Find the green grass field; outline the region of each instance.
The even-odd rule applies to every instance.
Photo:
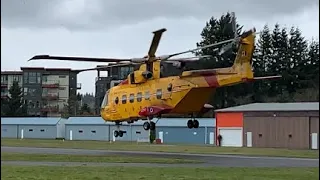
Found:
[[[101,162],[108,163],[159,163],[168,164],[191,163],[201,163],[201,161],[181,159],[179,158],[157,158],[142,156],[144,157],[138,156],[133,156],[135,157],[129,156],[114,156],[99,155],[101,156],[93,155],[75,155],[53,154],[33,154],[15,153],[1,152],[1,160],[4,161],[40,161],[63,162],[88,162],[103,163]]]
[[[164,152],[178,152],[189,153],[212,154],[230,154],[239,155],[262,156],[287,157],[315,158],[319,158],[319,150],[291,150],[285,149],[263,148],[235,148],[223,147],[187,145],[159,145],[143,143],[129,142],[115,142],[111,143],[103,141],[73,141],[51,140],[47,140],[25,139],[22,140],[18,139],[1,139],[1,146],[10,146],[39,147],[62,148],[72,148],[89,149],[112,150],[122,150],[141,151]]]
[[[1,165],[1,180],[77,180],[150,180],[148,179],[157,180],[319,180],[319,168],[146,168],[124,167],[68,167],[34,166],[30,167],[18,166],[13,166]]]

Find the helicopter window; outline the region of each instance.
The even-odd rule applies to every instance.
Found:
[[[162,89],[158,89],[156,92],[156,97],[157,99],[161,99],[162,97]]]
[[[135,102],[134,101],[134,94],[130,94],[129,97],[130,104],[131,103]]]
[[[119,99],[120,98],[116,97],[114,102],[116,103],[114,104],[118,104],[119,103]]]
[[[150,98],[150,93],[151,92],[147,91],[145,93],[145,100],[149,100]]]
[[[101,108],[103,108],[108,104],[108,100],[109,90],[108,90],[105,95],[101,104]]]
[[[125,96],[124,94],[122,97],[122,104],[126,104],[127,98],[126,94]]]
[[[142,100],[142,94],[143,93],[139,92],[137,94],[137,102],[141,102]]]

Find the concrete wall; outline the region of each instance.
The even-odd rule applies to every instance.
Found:
[[[199,129],[190,129],[183,127],[157,127],[157,138],[161,138],[159,136],[159,132],[163,132],[163,142],[166,143],[173,143],[192,144],[209,144],[210,142],[210,138],[214,138],[214,137],[215,128],[209,127],[211,128],[201,127],[197,128]],[[210,136],[210,132],[212,132],[213,136],[211,137]]]
[[[23,137],[26,138],[44,139],[55,139],[57,136],[57,129],[56,125],[19,125],[18,128],[18,138],[21,138],[21,131],[23,128]]]
[[[107,125],[89,125],[91,124],[85,125],[72,125],[68,124],[66,125],[65,126],[65,139],[67,140],[71,140],[70,133],[71,130],[72,132],[72,140],[96,140],[109,141],[110,139],[109,130],[109,126]]]
[[[113,132],[118,128],[114,125],[97,124],[89,125],[84,125],[68,124],[64,126],[66,127],[65,136],[66,140],[70,140],[70,131],[72,131],[72,140],[88,140],[117,141],[130,141],[134,142],[141,141],[148,141],[149,137],[149,131],[145,131],[142,126],[138,125],[123,125],[119,127],[124,133],[123,137],[113,138]],[[186,127],[157,127],[157,138],[159,138],[159,132],[163,132],[164,139],[164,143],[170,143],[193,144],[210,144],[210,137],[214,143],[214,136],[215,128],[211,127],[200,127],[197,129],[189,129]],[[211,138],[209,133],[212,132],[212,136]]]
[[[1,138],[18,138],[18,125],[1,125]]]

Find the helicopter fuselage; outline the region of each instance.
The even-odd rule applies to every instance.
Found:
[[[153,64],[153,73],[155,78],[143,81],[143,77],[132,78],[129,74],[128,79],[117,86],[113,87],[106,92],[104,100],[101,106],[101,116],[106,121],[120,121],[136,120],[160,115],[173,113],[176,114],[187,114],[200,112],[208,102],[211,96],[215,93],[216,89],[225,86],[229,86],[245,82],[253,79],[253,74],[251,66],[251,60],[254,47],[254,35],[250,35],[241,43],[235,60],[233,66],[225,68],[184,71],[181,75],[162,78],[159,77],[159,72],[160,66],[157,62]],[[139,70],[133,73],[138,75],[140,73],[145,69],[147,69],[146,66],[142,66]],[[129,82],[135,81],[140,83],[133,84]]]

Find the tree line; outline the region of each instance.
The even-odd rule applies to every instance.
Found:
[[[254,76],[282,75],[282,78],[275,80],[261,80],[246,84],[241,84],[229,87],[218,88],[216,92],[213,96],[210,102],[216,109],[223,108],[255,102],[288,102],[319,101],[319,42],[314,40],[308,41],[302,34],[301,30],[297,27],[288,28],[282,26],[276,23],[274,27],[270,27],[266,24],[257,36],[254,54],[253,55],[253,66]],[[227,13],[218,19],[213,17],[207,22],[201,33],[201,40],[197,44],[198,47],[229,39],[234,37],[234,33],[230,24],[231,14]],[[227,67],[232,65],[236,55],[236,48],[220,56],[214,48],[207,48],[196,53],[199,55],[212,55],[212,58],[203,60],[195,64],[188,65],[187,69],[203,69]],[[240,35],[243,30],[242,25],[236,23],[237,33]]]

